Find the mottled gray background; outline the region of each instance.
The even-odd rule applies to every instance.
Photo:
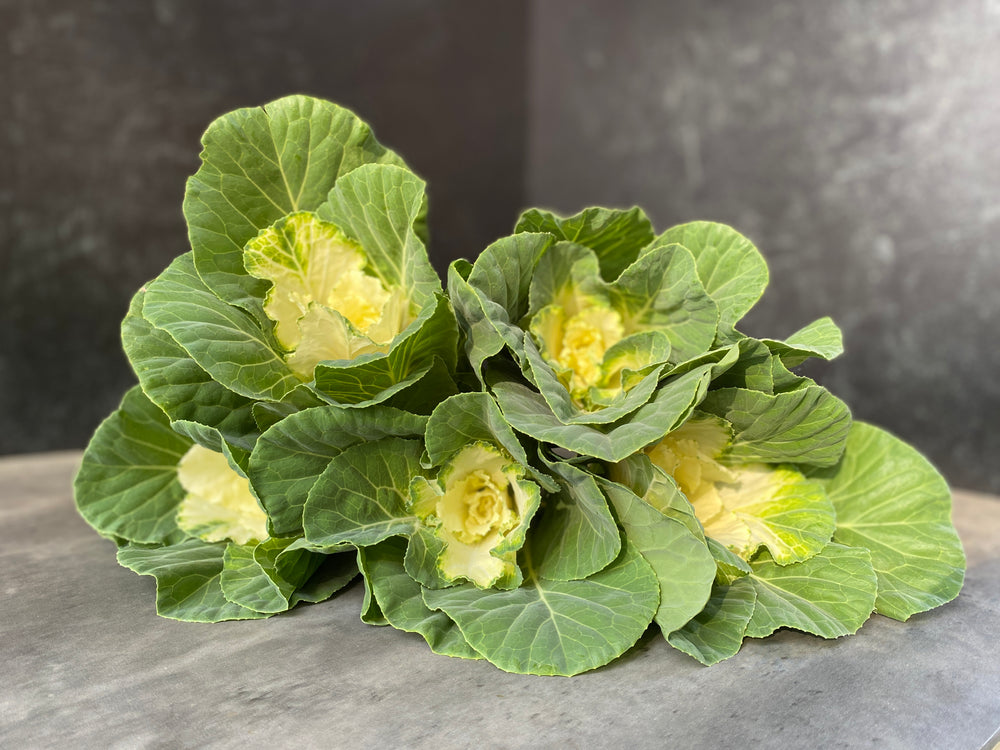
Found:
[[[265,0],[0,0],[0,291],[0,453],[81,447],[134,380],[119,346],[119,325],[134,291],[189,247],[181,208],[186,178],[199,167],[200,135],[214,118],[234,108],[259,105],[289,93],[305,93],[330,99],[353,109],[372,125],[380,142],[399,151],[429,183],[430,225],[439,259],[472,255],[510,228],[522,201],[522,169],[526,132],[526,4],[427,0],[269,2]]]
[[[356,110],[430,182],[433,254],[439,268],[456,256],[472,257],[493,238],[507,232],[522,205],[544,205],[569,212],[590,204],[644,205],[659,228],[698,217],[731,223],[754,240],[771,263],[772,285],[745,325],[749,333],[783,336],[818,316],[831,314],[845,330],[847,354],[833,364],[809,370],[865,418],[890,428],[929,454],[953,484],[999,492],[1000,316],[1000,6],[998,0],[892,0],[832,3],[533,0],[499,3],[423,0],[380,2],[264,2],[0,0],[0,185],[0,453],[79,447],[132,381],[118,343],[118,323],[134,290],[187,248],[181,206],[185,178],[197,168],[198,137],[215,115],[298,91],[330,98]]]
[[[901,0],[817,2],[722,1],[694,3],[627,0],[613,4],[591,0],[550,0],[532,4],[527,200],[567,211],[589,204],[644,205],[659,228],[696,218],[728,222],[753,239],[770,263],[772,284],[743,327],[749,333],[785,336],[814,318],[830,314],[844,329],[846,354],[830,365],[810,372],[852,406],[855,416],[887,426],[929,454],[953,484],[1000,492],[1000,133],[1000,3],[995,0]]]

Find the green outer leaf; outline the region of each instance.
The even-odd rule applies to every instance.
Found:
[[[722,417],[732,424],[734,431],[733,441],[726,458],[738,462],[797,463],[825,466],[836,464],[843,452],[851,420],[850,412],[845,403],[820,386],[812,385],[788,392],[772,395],[744,389],[726,388],[712,390],[698,408],[704,411]]]
[[[575,580],[587,578],[603,569],[618,557],[621,547],[621,536],[604,496],[592,475],[565,462],[546,462],[547,467],[558,478],[560,490],[545,499],[540,519],[534,523],[530,539],[539,577],[551,580]]]
[[[332,546],[346,543],[362,546],[374,544],[390,536],[412,534],[416,520],[408,511],[409,484],[412,477],[422,474],[420,459],[423,448],[420,441],[397,438],[385,438],[378,441],[351,446],[333,459],[312,487],[303,511],[303,524],[306,541],[319,546]]]
[[[300,602],[315,603],[326,600],[352,582],[358,576],[358,567],[356,563],[356,554],[352,551],[323,555],[320,565],[310,578],[295,591],[292,595],[290,603],[292,607]],[[300,539],[292,545],[305,542]]]
[[[543,308],[558,301],[563,291],[570,289],[572,293],[596,297],[601,300],[607,302],[609,298],[607,285],[603,281],[600,274],[599,260],[594,252],[584,246],[564,241],[558,241],[550,247],[539,258],[530,282],[529,297],[529,312],[533,316]]]
[[[416,415],[428,416],[441,401],[460,392],[460,386],[456,381],[454,370],[449,368],[441,359],[436,357],[430,367],[419,377],[384,401],[383,404]]]
[[[266,283],[249,276],[244,270],[242,251],[248,240],[283,216],[297,210],[313,211],[325,201],[337,178],[368,162],[403,164],[399,157],[376,142],[368,126],[347,110],[329,102],[304,96],[289,96],[258,108],[239,109],[215,120],[203,136],[202,166],[188,181],[183,205],[198,271],[212,289],[225,300],[251,311],[262,324],[266,321],[261,309]]]
[[[752,571],[751,565],[715,540],[710,538],[706,538],[707,546],[715,559],[717,567],[716,582],[722,585],[730,584],[736,580],[744,577]]]
[[[660,600],[654,619],[665,635],[682,626],[703,609],[709,597],[716,571],[716,563],[704,542],[678,521],[665,515],[642,500],[624,486],[602,479],[601,486],[614,507],[615,512],[628,540],[633,543],[652,568],[659,582]]]
[[[650,477],[645,491],[640,497],[647,503],[664,515],[681,523],[699,540],[707,543],[703,528],[692,505],[677,485],[675,479],[661,468],[650,463]],[[648,457],[642,455],[648,462]]]
[[[409,576],[404,568],[403,560],[407,547],[407,541],[400,537],[390,537],[382,542],[368,547],[359,548],[358,555],[362,570],[370,586],[380,609],[388,623],[399,630],[418,633],[425,639],[434,653],[469,659],[482,659],[481,655],[466,642],[456,624],[442,612],[431,610],[423,602],[420,585]]]
[[[615,306],[625,312],[630,325],[638,330],[662,330],[671,341],[671,361],[680,362],[698,356],[711,348],[716,335],[719,317],[718,306],[699,281],[693,257],[687,249],[677,244],[663,244],[657,241],[643,252],[642,256],[624,271],[616,283],[609,288]]]
[[[855,633],[868,618],[874,609],[877,585],[869,550],[831,543],[820,553],[803,562],[782,566],[775,564],[765,550],[751,565],[753,572],[746,578],[753,583],[758,600],[746,631],[747,637],[765,637],[781,627],[788,627],[828,638],[833,638]]]
[[[191,441],[171,430],[167,417],[135,386],[126,393],[119,408],[98,427],[85,452],[74,482],[75,503],[82,517],[102,535],[138,542],[167,542],[182,539],[186,536],[177,526],[175,518],[177,506],[185,494],[177,479],[177,463],[192,445]]]
[[[491,386],[505,417],[515,429],[540,441],[554,444],[567,450],[611,462],[619,461],[661,438],[684,421],[705,396],[711,379],[736,361],[737,349],[731,348],[719,362],[703,364],[665,382],[648,402],[631,414],[614,423],[603,425],[564,424],[549,410],[542,396],[528,387],[512,381],[497,382]]]
[[[220,580],[223,593],[227,600],[258,612],[275,613],[287,610],[292,605],[292,597],[296,589],[306,581],[322,562],[323,556],[301,548],[288,550],[290,544],[296,540],[289,538],[271,538],[259,544],[247,545],[228,544],[223,559],[224,565]]]
[[[486,392],[459,393],[450,397],[437,406],[430,416],[425,433],[425,441],[428,460],[431,466],[439,466],[468,445],[478,442],[491,443],[502,447],[518,464],[527,465],[527,458],[524,449],[509,426],[504,420],[493,398]]]
[[[607,476],[613,481],[626,487],[640,497],[644,497],[654,478],[654,466],[646,453],[635,453],[616,463],[607,466]]]
[[[468,283],[478,296],[484,315],[514,354],[519,358],[524,334],[518,322],[528,313],[530,284],[540,258],[554,242],[553,237],[546,233],[524,233],[502,238],[489,246],[479,255],[468,277]]]
[[[319,398],[315,391],[304,384],[289,392],[282,402],[268,402],[258,401],[253,404],[252,413],[259,430],[263,432],[281,420],[290,415],[306,409],[328,404],[324,400]]]
[[[407,574],[415,581],[428,588],[441,588],[449,586],[452,582],[445,579],[438,568],[438,560],[445,550],[445,542],[431,529],[424,526],[418,526],[410,538],[404,560],[404,564]]]
[[[713,222],[697,221],[674,226],[659,236],[656,242],[681,244],[691,252],[696,260],[698,274],[706,290],[719,305],[719,328],[721,333],[731,330],[759,299],[768,283],[768,272],[765,260],[750,241],[731,227]]]
[[[485,312],[482,299],[463,274],[472,271],[468,261],[460,259],[450,265],[448,271],[448,291],[462,336],[461,337],[466,356],[477,378],[483,383],[482,369],[485,361],[501,352],[506,342]]]
[[[740,649],[748,623],[755,609],[756,595],[754,586],[748,578],[739,578],[729,585],[715,584],[705,608],[681,628],[666,635],[671,646],[693,657],[705,665],[711,665],[735,655]]]
[[[780,393],[815,384],[812,380],[792,374],[778,355],[772,353],[771,349],[764,342],[748,337],[744,337],[738,340],[740,351],[740,361],[713,382],[713,388],[741,388],[758,391],[768,394]]]
[[[269,330],[265,332],[246,312],[219,299],[202,281],[195,271],[191,253],[177,257],[160,276],[148,285],[143,308],[144,315],[151,324],[167,332],[188,354],[201,367],[223,386],[250,399],[278,400],[301,383],[286,364]]]
[[[248,475],[269,517],[271,533],[278,536],[286,536],[302,533],[302,511],[310,489],[332,459],[350,446],[391,436],[406,437],[422,435],[427,419],[383,405],[374,405],[363,410],[331,406],[316,407],[292,414],[270,428],[261,435],[250,457]]]
[[[915,449],[883,430],[868,424],[853,423],[843,458],[837,468],[812,472],[823,484],[836,509],[837,521],[834,540],[843,544],[869,549],[878,579],[877,612],[899,620],[906,620],[913,614],[934,608],[955,598],[962,587],[965,563],[961,542],[951,521],[951,495],[945,480]]]
[[[533,208],[522,213],[516,224],[515,233],[530,232],[547,232],[559,240],[566,240],[592,249],[598,257],[603,278],[607,281],[615,280],[636,258],[639,251],[653,240],[654,234],[651,223],[641,208],[635,207],[628,210],[590,207],[571,217],[561,217],[549,211]]]
[[[764,338],[763,342],[780,357],[786,367],[795,367],[810,358],[817,357],[829,361],[843,353],[843,344],[841,331],[830,317],[823,317],[811,323],[787,337],[783,342]]]
[[[419,380],[434,364],[437,359],[444,361],[450,371],[454,370],[457,358],[458,327],[449,302],[443,295],[429,295],[425,306],[416,320],[394,340],[389,351],[382,354],[363,355],[355,360],[344,360],[321,362],[316,366],[314,375],[316,388],[334,402],[357,407],[362,407],[385,400]]]
[[[607,664],[634,644],[649,625],[658,604],[658,585],[653,571],[633,545],[626,541],[619,557],[614,563],[588,579],[573,581],[547,581],[538,576],[527,550],[525,556],[525,583],[518,588],[506,591],[484,590],[468,585],[423,591],[424,602],[432,609],[442,610],[457,623],[467,642],[496,666],[505,671],[524,674],[573,675]]]
[[[362,245],[372,270],[389,286],[401,286],[409,292],[416,303],[421,306],[442,289],[440,279],[430,263],[419,229],[426,199],[424,181],[405,168],[393,165],[369,163],[358,167],[338,179],[328,195],[328,200],[316,210],[319,217],[335,224]]]
[[[252,412],[253,401],[221,386],[204,370],[165,332],[154,327],[142,314],[145,290],[140,290],[133,298],[121,328],[123,347],[146,395],[167,414],[171,421],[190,421],[218,430],[225,439],[245,450],[250,451],[259,433]]]
[[[523,447],[501,413],[493,398],[486,392],[473,392],[454,395],[437,406],[426,423],[425,441],[428,458],[432,466],[438,466],[467,445],[478,441],[500,445],[519,465],[527,467],[528,459]]]
[[[157,594],[156,613],[163,617],[191,622],[217,622],[225,620],[256,619],[270,616],[230,602],[224,597],[220,582],[227,543],[210,544],[197,539],[189,539],[182,542],[166,546],[149,547],[130,545],[120,548],[117,555],[119,563],[141,575],[152,575],[156,580]]]

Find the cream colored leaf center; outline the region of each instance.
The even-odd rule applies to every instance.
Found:
[[[251,491],[248,480],[231,468],[224,455],[195,444],[184,455],[178,465],[178,481],[187,493],[178,506],[177,523],[181,529],[208,542],[229,541],[241,544],[268,539],[267,518]]]

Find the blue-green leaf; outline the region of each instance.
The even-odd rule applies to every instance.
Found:
[[[469,659],[479,659],[483,658],[465,640],[456,624],[443,612],[431,610],[423,601],[421,586],[408,575],[404,567],[403,561],[407,546],[406,540],[400,537],[391,537],[375,545],[359,548],[359,558],[363,572],[380,609],[387,622],[399,630],[419,633],[427,642],[434,653]]]
[[[951,520],[951,494],[945,480],[915,449],[879,428],[864,423],[853,423],[843,458],[836,468],[812,472],[824,485],[837,513],[834,541],[869,550],[878,579],[877,612],[902,621],[954,599],[962,587],[965,563],[962,546]]]
[[[303,526],[306,540],[311,544],[326,547],[348,544],[359,546],[374,544],[390,536],[411,534],[416,520],[407,508],[410,479],[421,474],[420,457],[423,450],[420,441],[398,438],[385,438],[378,441],[351,446],[333,458],[311,489],[303,511]]]
[[[293,211],[313,211],[325,201],[337,178],[368,162],[402,164],[399,157],[376,142],[369,128],[351,112],[332,103],[304,96],[289,96],[263,106],[237,110],[215,120],[203,136],[202,166],[188,181],[184,201],[184,212],[198,272],[221,298],[250,311],[263,324],[266,320],[261,309],[267,283],[247,275],[243,263],[243,247],[261,230]]]
[[[720,333],[732,330],[735,325],[760,298],[768,282],[768,270],[765,260],[750,241],[731,227],[713,222],[697,221],[679,225],[669,229],[657,238],[657,242],[681,244],[691,252],[696,260],[698,275],[704,287],[719,306],[719,325]]]
[[[176,524],[177,506],[186,493],[177,480],[177,464],[193,443],[171,429],[166,415],[143,394],[137,385],[127,392],[119,408],[99,426],[85,452],[74,483],[76,505],[82,517],[102,535],[144,543],[176,541],[185,537]]]
[[[423,591],[424,601],[431,609],[442,610],[457,623],[466,641],[493,664],[507,672],[549,675],[572,675],[602,666],[622,654],[637,641],[650,623],[658,605],[658,582],[652,570],[632,544],[626,542],[618,559],[611,565],[588,579],[572,581],[551,581],[539,578],[528,553],[525,560],[525,581],[519,588],[505,591],[479,589],[471,584]]]
[[[117,552],[119,563],[139,574],[153,576],[156,580],[156,612],[163,617],[191,622],[216,622],[225,620],[256,619],[270,616],[227,601],[223,593],[221,579],[227,542],[210,544],[197,539],[189,539],[180,543],[163,546],[126,545]]]

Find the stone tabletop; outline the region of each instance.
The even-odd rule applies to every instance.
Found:
[[[651,630],[631,652],[608,667],[572,678],[519,676],[503,673],[485,662],[471,662],[433,655],[419,636],[365,625],[359,620],[362,592],[356,584],[326,603],[301,607],[269,620],[202,625],[169,621],[154,615],[154,581],[117,566],[112,543],[100,538],[75,513],[70,489],[79,453],[58,453],[0,459],[0,594],[0,632],[4,669],[0,695],[0,747],[145,748],[368,747],[499,748],[751,748],[921,748],[971,750],[994,746],[1000,713],[1000,500],[956,491],[954,516],[970,562],[965,587],[958,600],[902,624],[876,615],[855,636],[829,641],[787,630],[764,640],[749,640],[737,656],[708,669],[675,650]]]

